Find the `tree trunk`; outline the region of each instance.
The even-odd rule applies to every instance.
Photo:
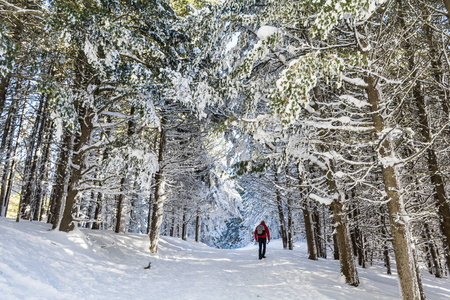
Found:
[[[287,249],[287,238],[286,223],[284,213],[284,209],[281,195],[280,190],[276,187],[275,186],[276,200],[276,201],[278,212],[280,226],[281,238],[282,236],[283,249]],[[274,166],[275,183],[280,184],[278,172],[276,166]]]
[[[387,245],[385,245],[384,248],[383,252],[384,262],[386,269],[386,274],[391,275],[392,273],[391,269],[390,260],[389,251]]]
[[[10,149],[11,149],[15,126],[14,126],[17,113],[21,102],[13,97],[10,104],[6,118],[4,121],[4,125],[2,129],[2,137],[0,145],[0,168],[3,164],[2,170],[4,175],[7,166],[10,162],[5,158],[4,160],[4,153],[10,153]],[[20,80],[15,86],[20,86]]]
[[[200,222],[200,217],[198,214],[196,217],[195,237],[195,241],[198,242],[199,242],[199,238]]]
[[[149,236],[150,240],[150,252],[157,253],[158,246],[161,226],[163,219],[164,208],[165,198],[165,185],[164,178],[162,172],[158,171],[155,177],[156,183],[155,194],[153,208],[151,227]]]
[[[354,208],[353,210],[353,214],[352,218],[354,223],[354,232],[352,238],[354,241],[354,253],[358,258],[358,265],[364,267],[362,268],[366,268],[366,253],[364,237],[363,233],[360,229],[359,212],[359,208]],[[354,197],[353,193],[352,191],[352,197]]]
[[[64,206],[64,198],[67,191],[67,186],[69,178],[70,172],[69,162],[70,160],[70,154],[72,146],[72,137],[71,133],[64,129],[60,152],[58,160],[56,172],[54,176],[55,180],[52,187],[51,205],[51,213],[52,229],[56,229],[58,228]]]
[[[339,245],[337,237],[337,235],[334,231],[333,236],[333,257],[335,260],[339,260],[340,258]]]
[[[8,187],[7,185],[9,177],[13,171],[12,169],[14,166],[14,157],[17,151],[18,140],[20,135],[22,121],[25,107],[22,112],[19,127],[19,133],[18,133],[15,146],[13,146],[13,132],[16,128],[12,125],[12,131],[9,135],[9,137],[4,150],[6,153],[2,170],[1,184],[0,197],[0,216],[6,216],[6,205],[5,205],[7,201],[6,196]],[[14,124],[15,122],[15,117],[10,121]]]
[[[98,230],[102,228],[103,221],[104,217],[102,213],[104,209],[104,203],[103,205],[104,197],[103,193],[99,191],[97,194],[97,197],[95,202],[96,208],[95,206],[94,221],[92,225],[92,229]],[[109,152],[109,147],[106,147],[103,152],[99,158],[100,163],[105,160],[107,159]],[[101,137],[101,141],[103,141],[109,138],[110,134],[110,129],[106,129],[105,131],[102,131]],[[111,116],[106,116],[106,123],[111,123]],[[102,182],[99,182],[99,187],[101,190],[102,184]]]
[[[321,221],[320,214],[318,210],[317,206],[310,212],[311,218],[311,224],[313,231],[315,239],[314,242],[315,242],[315,246],[318,252],[318,256],[322,258],[326,258],[326,247],[324,238],[326,237],[325,232],[326,228],[324,223],[322,226]],[[322,228],[324,232],[322,234]]]
[[[176,211],[174,207],[172,207],[172,219],[171,217],[170,225],[169,236],[174,237],[175,231],[176,214]]]
[[[330,241],[329,238],[327,234],[327,227],[328,229],[327,222],[328,217],[327,214],[327,210],[324,209],[324,207],[322,207],[322,217],[323,225],[321,226],[323,229],[320,234],[320,237],[322,237],[321,248],[319,254],[319,256],[326,259],[327,257],[327,243],[331,242]],[[339,259],[339,255],[338,254],[337,259]]]
[[[330,159],[329,166],[330,170],[326,174],[329,195],[336,195],[337,198],[333,200],[331,207],[333,210],[333,217],[335,226],[336,238],[339,249],[339,256],[341,272],[345,278],[346,284],[354,286],[359,286],[359,279],[353,254],[353,249],[347,219],[347,212],[342,202],[343,198],[333,177],[334,171],[334,163]]]
[[[310,211],[310,207],[309,199],[305,199],[303,203],[302,208],[304,218],[305,226],[305,231],[306,235],[308,252],[309,256],[308,259],[313,260],[318,260],[318,255],[317,251],[315,233],[313,227],[311,215]]]
[[[433,268],[432,267],[433,271],[432,274],[433,274],[438,278],[442,278],[443,274],[440,262],[439,261],[439,255],[431,235],[430,229],[426,221],[424,223],[425,235],[429,251],[428,255],[430,256]]]
[[[0,194],[0,216],[6,216],[14,177],[15,171],[15,164],[16,160],[13,158],[16,156],[18,148],[20,135],[21,135],[23,118],[26,110],[26,105],[24,105],[18,126],[18,131],[16,141],[14,147],[12,147],[12,135],[9,141],[7,149],[7,155],[5,161],[5,165],[3,171]]]
[[[166,198],[165,193],[165,184],[163,164],[165,147],[166,141],[166,134],[165,130],[166,121],[164,116],[162,116],[161,121],[161,128],[159,140],[158,158],[159,168],[155,175],[155,191],[153,207],[151,227],[149,236],[150,240],[150,252],[157,253],[158,246],[161,226],[163,220],[164,206]]]
[[[79,169],[75,168],[71,168],[70,176],[67,188],[67,193],[65,199],[64,208],[61,221],[59,227],[60,231],[68,232],[72,231],[75,227],[74,218],[73,216],[76,212],[75,208],[76,198],[78,192],[76,184],[77,185],[81,177],[81,170],[80,172],[81,166],[78,164],[82,161],[79,155],[74,155],[73,158],[72,163],[77,165],[75,166],[80,166]],[[64,197],[61,201],[64,202]],[[77,148],[79,149],[79,145]]]
[[[334,218],[334,221],[336,225],[336,236],[339,248],[339,254],[341,269],[341,273],[345,276],[346,284],[354,286],[358,286],[359,284],[358,272],[357,271],[353,254],[352,244],[350,236],[348,229],[347,218],[346,213],[343,206],[340,202],[340,200],[335,200],[332,205]]]
[[[152,212],[153,202],[153,197],[154,193],[150,193],[149,198],[148,205],[147,222],[147,228],[146,233],[149,234],[150,232],[150,228]],[[153,177],[152,182],[154,179]]]
[[[425,299],[421,292],[422,284],[417,269],[410,226],[406,217],[407,215],[403,200],[399,192],[399,188],[397,174],[394,166],[388,163],[389,159],[394,157],[390,139],[384,137],[378,149],[378,157],[380,162],[382,162],[382,174],[385,187],[385,191],[389,200],[388,207],[393,244],[401,290],[403,299]],[[380,114],[381,95],[379,89],[376,85],[374,78],[370,76],[366,78],[368,98],[370,104],[371,114],[375,129],[380,135],[383,134],[385,128],[384,121]]]
[[[186,207],[183,208],[182,225],[182,238],[183,240],[187,240],[187,229],[186,212]]]
[[[447,11],[447,15],[450,20],[450,0],[443,0],[444,3]]]
[[[126,199],[126,195],[125,194],[127,189],[128,181],[126,177],[122,177],[120,184],[120,194],[118,195],[118,199],[116,215],[116,223],[115,232],[118,233],[125,233],[126,231],[126,224],[127,206],[125,203]]]
[[[434,196],[438,210],[441,230],[444,236],[444,246],[445,256],[447,263],[448,270],[450,271],[450,204],[447,198],[445,190],[445,183],[440,171],[439,166],[438,158],[433,146],[432,144],[427,150],[427,164],[433,186],[435,191]],[[432,143],[433,135],[430,129],[430,119],[427,111],[424,94],[421,88],[420,83],[418,80],[413,88],[413,96],[417,104],[422,132],[421,132],[427,143]],[[432,33],[429,26],[425,25],[424,31],[429,45],[432,58],[432,64],[434,72],[434,77],[439,85],[441,82],[441,77],[439,65],[436,58],[437,54],[434,46]],[[415,64],[414,59],[414,55],[410,49],[409,43],[407,48],[409,57],[409,68],[413,71]],[[444,112],[446,109],[446,116],[448,116],[448,105],[444,100],[443,102]],[[440,90],[438,86],[436,86],[436,90]],[[439,95],[443,96],[442,91]]]
[[[133,186],[130,192],[130,204],[129,217],[128,228],[128,232],[135,233],[140,233],[138,230],[140,222],[140,220],[138,214],[138,206],[139,196],[135,195],[137,194],[132,191],[137,191],[138,189],[138,184],[136,180],[133,180]]]
[[[94,221],[92,225],[92,229],[97,230],[101,229],[100,228],[100,225],[102,221],[102,217],[101,213],[102,207],[103,195],[100,191],[99,193],[98,191],[96,199],[94,217]]]
[[[389,276],[390,275],[392,274],[391,269],[390,257],[389,253],[388,238],[389,235],[387,231],[384,207],[383,206],[380,208],[381,216],[380,221],[382,238],[384,239],[383,253],[385,268],[386,266],[386,272]]]
[[[301,209],[302,207],[303,216],[305,227],[305,231],[307,243],[308,252],[309,256],[308,259],[313,260],[318,260],[318,255],[316,243],[316,238],[311,213],[310,201],[308,197],[305,197],[302,203]],[[302,171],[300,165],[297,165],[298,175],[298,182],[301,187],[303,183],[302,175]]]
[[[294,234],[294,224],[292,212],[293,208],[292,199],[290,198],[288,198],[288,241],[288,248],[289,250],[293,250],[294,246],[294,240],[293,242]]]
[[[10,74],[8,74],[0,79],[0,114],[2,113],[5,105],[7,92],[9,84],[10,78]]]
[[[85,152],[81,149],[88,143],[93,127],[92,121],[93,115],[90,108],[79,107],[78,110],[79,117],[78,121],[80,126],[80,134],[76,141],[72,157],[72,160],[70,164],[71,168],[70,178],[64,210],[59,229],[61,231],[69,232],[73,230],[75,226],[75,222],[73,217],[76,200],[78,193],[78,184],[81,179],[84,166],[84,158]],[[74,107],[82,106],[79,104]]]
[[[130,180],[128,175],[124,175],[122,179],[120,184],[121,188],[119,197],[118,204],[116,219],[116,226],[115,233],[126,233],[126,221],[127,211],[129,204],[129,200],[127,196],[128,186]],[[130,119],[128,122],[128,128],[127,133],[128,141],[131,141],[136,129],[136,123],[134,119],[135,110],[135,106],[133,105],[130,112]],[[124,171],[127,173],[127,170]]]
[[[51,159],[51,143],[53,136],[53,126],[51,123],[47,125],[46,134],[46,138],[43,147],[43,154],[40,163],[38,178],[38,189],[35,196],[39,199],[42,199],[41,203],[42,203],[41,213],[39,217],[39,220],[46,218],[48,214],[47,193],[49,177],[49,166]]]
[[[277,188],[276,191],[276,200],[280,225],[280,229],[282,240],[283,245],[283,249],[287,249],[287,237],[285,220],[283,208],[282,201],[281,197],[280,192]]]
[[[36,166],[37,173],[35,177],[35,189],[33,193],[32,192],[31,205],[33,208],[33,220],[39,220],[41,212],[41,207],[45,204],[42,197],[42,191],[43,191],[46,174],[50,151],[50,140],[52,135],[50,127],[49,129],[48,110],[48,97],[44,97],[46,98],[42,113],[36,145],[36,150],[35,154]],[[42,153],[40,156],[38,152]]]
[[[36,209],[36,203],[33,203],[36,185],[35,177],[37,173],[36,168],[37,168],[38,154],[38,148],[41,147],[43,136],[43,128],[39,128],[42,124],[41,119],[43,119],[43,113],[45,108],[47,107],[48,99],[43,93],[41,96],[36,118],[32,129],[31,136],[37,138],[33,138],[28,141],[27,154],[25,161],[24,176],[22,188],[21,192],[22,214],[26,218],[32,220],[34,216],[34,212]],[[24,215],[24,208],[30,206],[29,215]],[[38,205],[37,209],[39,209]]]

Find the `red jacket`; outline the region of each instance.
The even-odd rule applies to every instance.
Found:
[[[265,229],[265,233],[262,235],[258,235],[257,232],[257,228],[258,226],[255,228],[254,235],[256,241],[258,241],[258,238],[267,238],[269,242],[270,240],[270,233],[268,227],[266,226],[264,221],[261,221],[260,225],[264,225]]]

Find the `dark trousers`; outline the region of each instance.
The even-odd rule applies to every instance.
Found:
[[[265,256],[266,248],[266,238],[264,237],[258,237],[259,249],[259,258],[261,258]]]

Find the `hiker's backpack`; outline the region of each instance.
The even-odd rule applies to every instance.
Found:
[[[264,235],[265,233],[265,229],[264,225],[261,224],[257,226],[257,235]]]

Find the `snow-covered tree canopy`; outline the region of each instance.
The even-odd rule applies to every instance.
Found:
[[[450,265],[450,207],[448,199],[449,81],[449,2],[445,0],[327,0],[297,1],[251,0],[202,1],[134,0],[26,1],[0,0],[0,189],[1,217],[14,210],[16,219],[49,220],[53,228],[68,232],[78,227],[149,234],[151,252],[157,252],[160,234],[190,238],[220,247],[236,248],[254,240],[253,229],[263,218],[271,229],[272,237],[281,239],[284,248],[292,249],[295,239],[307,239],[309,259],[325,258],[329,250],[340,260],[340,271],[348,285],[360,286],[357,268],[380,260],[391,273],[390,258],[395,258],[403,299],[424,299],[419,269],[426,268],[438,277],[445,276]]]

